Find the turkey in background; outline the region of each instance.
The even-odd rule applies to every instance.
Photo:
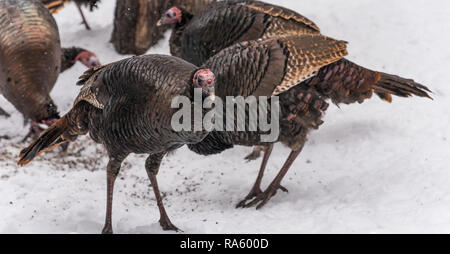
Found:
[[[81,8],[81,6],[85,6],[89,8],[91,12],[93,9],[98,7],[97,4],[101,1],[99,0],[40,0],[50,11],[53,14],[57,13],[61,8],[64,8],[65,4],[66,4],[70,2],[75,2],[76,5],[82,18],[82,21],[85,26],[87,30],[91,30],[91,29],[85,17]]]
[[[7,8],[0,8],[0,92],[18,111],[22,113],[25,119],[31,119],[30,131],[24,140],[31,136],[36,138],[42,130],[41,124],[50,125],[60,117],[57,108],[50,95],[51,92],[60,73],[66,70],[79,61],[89,68],[99,65],[99,60],[95,54],[85,49],[77,47],[67,48],[61,48],[59,33],[55,20],[43,4],[36,0],[9,0],[5,2]]]
[[[296,35],[311,34],[319,34],[320,30],[316,24],[307,18],[296,12],[283,7],[259,1],[231,0],[233,1],[222,1],[209,4],[204,10],[195,15],[180,5],[172,8],[165,12],[159,21],[157,25],[172,25],[173,29],[170,39],[170,46],[171,54],[182,58],[194,64],[199,65],[203,64],[206,60],[223,49],[238,42],[252,40],[269,38],[274,36],[294,34]]]

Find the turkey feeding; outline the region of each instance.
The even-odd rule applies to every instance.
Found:
[[[32,119],[30,131],[25,139],[29,136],[37,136],[42,130],[40,124],[51,125],[59,116],[57,108],[49,94],[53,88],[60,72],[66,70],[78,61],[90,68],[100,64],[98,58],[94,53],[78,47],[66,48],[61,48],[60,39],[57,25],[53,17],[39,0],[5,0],[0,3],[0,93],[21,112],[26,119]]]

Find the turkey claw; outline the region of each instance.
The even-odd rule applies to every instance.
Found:
[[[276,186],[278,187],[269,186],[265,191],[260,193],[256,195],[252,201],[246,204],[244,202],[248,200],[241,201],[238,205],[241,205],[238,207],[248,208],[252,207],[256,205],[256,209],[261,209],[272,197],[276,195],[278,189],[279,189],[285,192],[289,191],[284,187],[280,185]]]

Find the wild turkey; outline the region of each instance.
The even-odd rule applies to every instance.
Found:
[[[87,30],[92,30],[87,22],[87,21],[81,8],[82,5],[89,7],[90,11],[93,11],[93,9],[98,7],[97,5],[100,1],[100,0],[40,0],[50,11],[53,15],[54,14],[56,13],[68,3],[72,1],[76,4],[80,14],[82,18],[82,21],[85,26]]]
[[[20,111],[25,117],[32,120],[31,134],[40,132],[39,122],[49,124],[59,117],[56,107],[49,95],[60,72],[70,67],[78,60],[90,68],[99,64],[97,57],[93,53],[81,48],[71,48],[61,49],[58,28],[53,18],[46,8],[37,0],[4,0],[0,4],[0,93]]]
[[[206,61],[203,67],[211,69],[216,74],[216,96],[223,98],[227,96],[267,96],[278,95],[280,106],[280,134],[277,141],[289,147],[292,151],[278,174],[266,190],[262,192],[260,186],[266,164],[272,150],[273,142],[262,142],[261,137],[262,131],[229,131],[223,132],[213,131],[200,143],[187,145],[191,150],[199,154],[207,155],[219,153],[236,145],[253,146],[263,146],[265,153],[258,177],[249,194],[236,207],[248,207],[258,204],[257,208],[262,208],[278,189],[287,190],[281,186],[281,180],[303,148],[309,131],[313,129],[318,129],[323,122],[322,117],[328,106],[326,100],[329,99],[336,104],[342,103],[349,104],[357,102],[361,103],[366,99],[371,98],[373,92],[377,93],[383,100],[391,102],[391,95],[403,97],[415,96],[431,98],[428,94],[429,89],[413,81],[396,76],[366,69],[343,58],[347,54],[345,42],[331,39],[321,35],[305,35],[301,36],[291,36],[239,43],[222,51]],[[248,124],[249,111],[247,107],[245,124]],[[271,109],[268,105],[267,112],[269,118]]]
[[[104,145],[110,158],[107,168],[107,209],[105,226],[102,233],[112,233],[111,216],[113,189],[114,182],[119,172],[122,162],[130,153],[149,154],[145,166],[154,190],[161,216],[160,223],[164,230],[177,230],[166,214],[158,188],[156,177],[161,161],[166,153],[176,149],[186,144],[199,142],[207,135],[207,131],[188,131],[176,132],[171,126],[171,117],[178,110],[170,107],[176,96],[183,95],[194,101],[194,88],[201,88],[203,98],[214,94],[214,75],[207,69],[201,69],[185,61],[175,57],[158,55],[148,55],[130,58],[114,63],[89,70],[81,77],[79,84],[83,86],[79,95],[70,111],[42,134],[39,139],[21,152],[19,164],[23,165],[27,163],[40,153],[68,141],[73,141],[77,136],[89,133],[93,140]]]
[[[221,50],[238,42],[251,40],[255,40],[259,38],[263,39],[279,35],[290,34],[302,35],[303,34],[319,34],[320,30],[314,23],[303,16],[291,10],[278,6],[258,1],[232,0],[234,1],[224,1],[212,3],[199,14],[194,16],[181,7],[173,7],[166,12],[159,22],[159,25],[170,24],[174,24],[174,28],[170,39],[170,46],[171,54],[182,58],[197,65],[200,65],[209,58]]]

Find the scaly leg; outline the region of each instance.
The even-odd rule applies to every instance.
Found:
[[[78,9],[82,18],[83,22],[83,23],[85,26],[87,30],[91,30],[90,26],[88,25],[90,24],[88,24],[83,12],[79,3],[76,3]]]
[[[121,160],[115,159],[117,158],[112,157],[109,161],[107,167],[107,198],[106,215],[105,224],[103,230],[102,229],[102,234],[113,234],[112,223],[112,206],[113,200],[114,184],[117,177],[119,173],[123,159]]]
[[[257,204],[258,204],[256,208],[257,209],[259,209],[263,207],[276,193],[278,189],[282,189],[283,191],[283,188],[280,184],[283,178],[297,157],[300,153],[302,149],[300,148],[299,150],[291,151],[291,152],[288,158],[283,166],[277,175],[265,191],[260,194],[252,201],[244,206],[245,208],[251,207]]]
[[[167,231],[167,230],[180,231],[177,227],[173,225],[168,216],[164,207],[158,185],[156,177],[162,160],[166,153],[160,153],[158,154],[153,154],[148,157],[145,165],[147,173],[152,185],[155,195],[160,213],[160,219],[159,221],[162,228]]]
[[[241,201],[237,204],[236,208],[241,208],[245,207],[246,202],[256,197],[262,193],[261,186],[260,188],[261,183],[267,163],[273,149],[273,143],[269,146],[264,148],[264,154],[263,158],[257,178],[252,188],[247,196]]]

